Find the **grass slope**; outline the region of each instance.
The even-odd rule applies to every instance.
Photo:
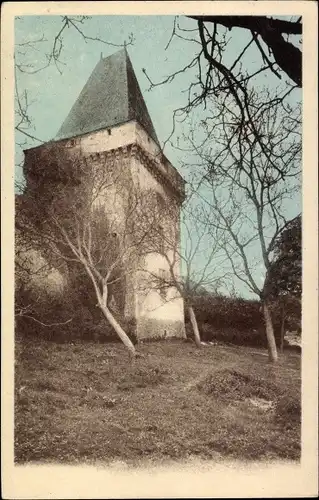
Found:
[[[119,344],[59,344],[43,341],[17,341],[15,367],[15,462],[42,461],[69,463],[119,460],[131,463],[141,460],[161,461],[167,459],[183,459],[195,455],[201,458],[235,458],[243,460],[270,459],[300,459],[300,356],[285,354],[276,366],[269,365],[263,351],[241,347],[205,346],[199,351],[193,344],[181,342],[161,342],[142,345],[138,348],[142,355],[132,365],[124,348]],[[270,401],[266,410],[262,405]]]

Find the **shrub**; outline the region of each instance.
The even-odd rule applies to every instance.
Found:
[[[208,323],[218,329],[235,327],[240,330],[246,330],[258,328],[263,321],[262,313],[260,309],[260,305],[259,301],[253,300],[248,300],[240,298],[233,298],[220,295],[202,295],[194,298],[194,307],[199,323]],[[187,311],[186,309],[186,320],[188,320]]]
[[[234,298],[217,295],[204,294],[193,298],[193,304],[200,331],[201,337],[203,341],[219,341],[239,345],[243,345],[255,347],[267,347],[267,342],[265,332],[264,320],[260,302],[256,300],[249,300],[241,298]],[[291,299],[287,304],[287,316],[285,326],[290,329],[300,323],[300,302]],[[278,346],[280,345],[281,315],[281,307],[279,303],[273,303],[271,306],[271,313],[276,341]],[[189,320],[187,308],[185,308],[186,332],[189,337],[193,337],[192,329],[189,324]]]
[[[267,347],[267,339],[262,327],[257,330],[240,330],[234,327],[226,327],[223,329],[218,329],[214,326],[207,323],[199,324],[199,328],[202,341],[207,342],[211,341],[237,345],[256,347]],[[186,323],[186,333],[187,337],[193,339],[193,331],[190,323]]]
[[[41,302],[35,301],[33,297],[29,295],[16,297],[20,306],[34,303],[33,309],[28,314],[33,317],[21,316],[16,316],[15,332],[17,336],[24,338],[28,337],[37,338],[59,342],[71,341],[73,340],[102,342],[115,342],[120,340],[113,328],[103,316],[99,308],[84,304],[76,292],[71,289],[66,292],[61,296],[41,295]],[[136,343],[135,324],[133,320],[126,320],[120,317],[116,318],[134,343]],[[71,318],[70,322],[63,324]],[[54,323],[62,323],[57,325]],[[39,321],[34,321],[34,318]]]

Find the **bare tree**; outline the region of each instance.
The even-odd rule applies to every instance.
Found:
[[[223,47],[224,40],[221,38],[220,31],[224,34],[223,27],[230,31],[236,29],[247,32],[251,37],[249,42],[243,50],[247,50],[249,45],[253,44],[257,47],[262,63],[259,71],[270,70],[280,79],[282,78],[281,72],[285,72],[293,82],[300,87],[302,83],[302,57],[301,50],[289,40],[289,36],[293,36],[297,37],[302,35],[302,17],[286,20],[268,16],[216,16],[188,16],[193,19],[197,20],[203,48],[205,53],[205,48],[210,42],[211,46],[210,63],[223,75],[227,74],[236,81],[236,77],[233,73],[233,66],[228,66],[213,55],[216,47],[217,52],[224,51],[226,46]],[[244,52],[238,54],[238,63],[242,59]]]
[[[150,84],[150,89],[169,83],[183,75],[184,80],[190,82],[184,92],[187,97],[186,104],[174,110],[172,129],[165,143],[169,143],[175,148],[180,146],[179,130],[191,114],[197,121],[197,125],[204,121],[208,129],[214,126],[214,122],[218,121],[218,116],[211,105],[212,101],[218,108],[218,101],[223,100],[224,106],[233,111],[233,118],[236,117],[236,126],[233,130],[233,138],[243,141],[247,132],[256,140],[269,162],[274,162],[269,150],[267,137],[261,135],[255,121],[254,110],[251,106],[250,92],[265,85],[265,81],[260,78],[265,75],[271,82],[271,92],[263,94],[263,108],[289,106],[294,91],[301,86],[301,52],[298,46],[301,42],[302,27],[301,19],[293,18],[286,20],[276,19],[265,16],[188,16],[198,23],[193,28],[184,26],[181,18],[175,18],[172,34],[166,49],[177,39],[182,39],[192,50],[193,56],[188,63],[157,83],[145,70],[143,70]],[[242,36],[239,43],[239,38],[233,39],[234,31]],[[287,75],[291,78],[282,82],[282,77]]]
[[[258,133],[249,104],[249,94],[251,86],[261,85],[260,75],[273,76],[280,84],[277,89],[273,84],[273,91],[264,105],[268,107],[288,103],[293,91],[301,86],[301,51],[302,19],[295,17],[283,19],[266,16],[188,16],[188,20],[184,16],[175,18],[171,36],[165,49],[169,48],[176,39],[182,44],[189,45],[194,53],[189,62],[157,83],[144,71],[150,83],[150,88],[169,83],[180,76],[190,75],[191,82],[184,92],[187,99],[184,106],[174,110],[172,131],[165,143],[174,141],[174,146],[178,146],[176,134],[176,125],[183,121],[194,111],[199,111],[205,121],[204,113],[208,101],[217,99],[221,96],[228,107],[233,109],[238,118],[238,137],[243,141],[247,128],[253,133],[270,162],[272,158],[269,153],[267,140]],[[54,65],[59,73],[64,67],[63,55],[67,41],[66,34],[72,29],[82,41],[117,46],[121,46],[100,36],[89,36],[88,31],[90,20],[89,16],[59,16],[57,20],[57,29],[54,38],[48,40],[44,34],[35,39],[28,39],[17,44],[15,57],[16,83],[15,91],[16,101],[16,121],[17,143],[22,147],[28,140],[41,142],[42,138],[33,130],[32,115],[32,101],[26,89],[20,89],[19,76],[23,73],[36,73]],[[240,44],[233,40],[234,31],[242,35]],[[123,46],[133,43],[134,39],[131,33],[128,40],[123,42]],[[253,59],[257,60],[257,64],[250,64]],[[191,19],[194,23],[194,27],[190,26]],[[290,79],[282,81],[287,75]]]
[[[269,154],[273,157],[271,162],[254,136],[247,128],[244,142],[236,134],[236,118],[232,109],[226,107],[224,101],[220,101],[219,122],[215,122],[211,134],[199,147],[190,139],[192,145],[201,159],[205,174],[199,178],[199,192],[209,208],[206,221],[210,221],[212,228],[224,231],[225,237],[220,240],[226,253],[234,276],[261,299],[266,328],[270,360],[277,361],[277,352],[269,306],[269,299],[265,285],[266,275],[271,266],[271,257],[277,237],[288,224],[286,217],[287,203],[300,189],[301,147],[300,124],[300,110],[298,106],[288,112],[285,107],[264,107],[262,96],[250,93],[250,107],[255,109],[254,121],[260,135],[267,138]]]
[[[196,199],[196,193],[192,192],[189,185],[191,194],[180,213],[171,206],[162,207],[159,213],[161,225],[154,223],[152,231],[152,239],[148,241],[147,252],[159,255],[161,260],[161,268],[157,274],[152,270],[148,271],[147,279],[149,284],[149,276],[151,276],[151,286],[160,292],[164,303],[172,301],[182,297],[187,308],[193,331],[196,346],[200,348],[202,344],[194,306],[196,296],[203,288],[209,292],[215,292],[223,283],[229,272],[223,272],[223,263],[225,259],[225,255],[220,245],[221,230],[217,227],[214,232],[209,220],[203,221],[201,200]],[[158,232],[162,226],[166,230]]]
[[[150,218],[145,222],[141,205],[141,194],[129,180],[125,161],[120,159],[106,159],[95,162],[77,153],[73,154],[55,145],[36,160],[38,165],[29,165],[27,156],[25,168],[28,181],[24,199],[16,218],[16,226],[34,244],[38,241],[38,248],[44,258],[54,267],[65,264],[71,273],[73,264],[80,265],[90,280],[97,302],[97,306],[132,355],[136,352],[132,342],[111,311],[109,301],[109,290],[111,285],[124,281],[136,271],[141,255],[140,249],[143,242],[148,236]],[[49,173],[41,175],[42,166]],[[32,174],[32,168],[38,169],[37,175]]]

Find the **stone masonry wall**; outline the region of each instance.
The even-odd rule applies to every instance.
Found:
[[[126,237],[122,237],[128,226],[132,229],[135,223],[126,225],[126,214],[133,208],[135,195],[142,200],[151,193],[158,194],[165,205],[170,207],[172,218],[168,217],[163,223],[164,231],[173,231],[176,236],[176,246],[179,246],[177,229],[180,199],[184,190],[180,176],[169,163],[165,162],[154,142],[135,121],[120,126],[86,135],[82,137],[51,143],[28,151],[26,155],[25,172],[27,179],[27,191],[37,190],[41,186],[39,197],[43,191],[43,203],[48,202],[47,197],[54,199],[60,189],[69,190],[69,200],[70,206],[79,198],[81,209],[85,210],[85,198],[91,186],[100,182],[96,172],[108,173],[110,182],[95,199],[94,206],[100,217],[107,219],[109,231],[117,238],[131,244],[137,236],[138,228]],[[140,292],[140,272],[129,272],[118,287],[113,287],[112,295],[116,306],[128,320],[135,322],[137,338],[185,337],[183,299],[176,294],[176,290],[169,290],[163,299],[161,292],[151,287]],[[136,270],[142,263],[151,273],[157,273],[161,270],[167,270],[167,265],[162,257],[154,252],[141,261],[138,249],[128,262],[122,261],[121,266],[136,265]],[[105,237],[100,234],[100,244],[104,245]],[[114,251],[120,251],[121,243],[115,245]],[[180,271],[178,258],[176,264],[176,272]],[[68,214],[67,206],[62,209]]]

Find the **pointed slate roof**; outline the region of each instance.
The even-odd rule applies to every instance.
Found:
[[[127,51],[123,49],[99,61],[61,127],[55,139],[57,140],[69,138],[107,128],[133,120],[138,121],[157,144],[159,143],[152,121],[150,117],[129,57]]]

